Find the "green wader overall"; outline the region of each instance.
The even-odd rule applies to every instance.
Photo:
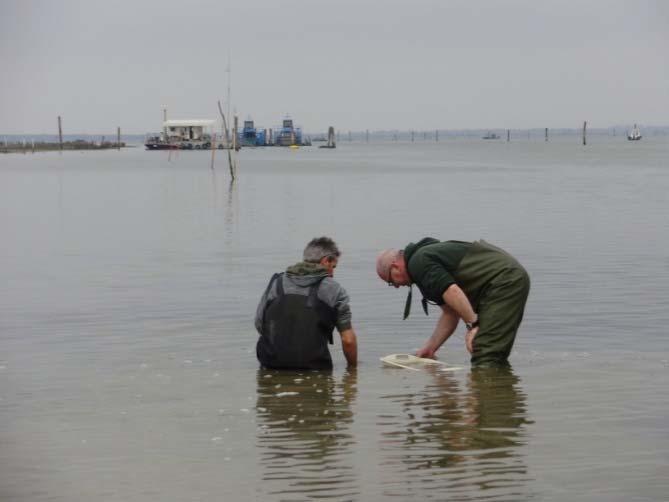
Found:
[[[527,272],[509,253],[482,240],[472,242],[472,247],[462,259],[454,275],[457,283],[467,296],[479,318],[479,330],[473,342],[472,364],[479,365],[506,363],[514,342],[516,334],[521,322],[530,287],[530,281]]]

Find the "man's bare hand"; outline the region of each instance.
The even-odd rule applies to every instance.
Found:
[[[435,351],[428,348],[421,348],[421,349],[417,351],[415,355],[422,358],[436,359],[435,352]]]
[[[478,326],[472,329],[473,330],[468,331],[465,337],[465,344],[468,351],[471,355],[473,352],[473,342],[475,337],[479,330]]]

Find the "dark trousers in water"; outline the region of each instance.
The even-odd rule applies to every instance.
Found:
[[[479,330],[473,342],[472,364],[479,365],[506,363],[514,343],[517,332],[521,323],[530,288],[530,280],[528,274],[519,262],[505,251],[484,241],[473,242],[472,248],[462,260],[458,268],[457,275],[458,283],[467,295],[479,317]]]

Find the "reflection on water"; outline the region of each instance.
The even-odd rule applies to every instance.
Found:
[[[226,241],[230,243],[234,242],[234,238],[236,230],[239,207],[237,185],[233,179],[230,179],[228,187],[225,212],[225,231]]]
[[[276,371],[260,369],[257,374],[257,421],[258,425],[257,446],[260,453],[261,479],[258,489],[267,495],[293,500],[304,500],[316,497],[321,498],[347,499],[359,492],[357,477],[349,459],[355,448],[355,441],[350,429],[353,419],[351,407],[357,395],[356,375],[355,371],[346,372],[338,382],[331,372],[306,372]]]
[[[421,390],[408,389],[403,393],[382,396],[398,406],[398,413],[378,417],[378,425],[381,429],[381,447],[384,470],[388,471],[391,482],[385,486],[384,495],[402,498],[414,497],[420,492],[420,499],[449,494],[449,500],[457,499],[478,500],[493,498],[497,500],[519,500],[530,496],[525,491],[529,481],[525,457],[526,396],[521,387],[519,378],[508,368],[472,368],[463,389],[454,374],[432,369],[432,381]]]

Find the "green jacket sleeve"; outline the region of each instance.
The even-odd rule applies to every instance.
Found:
[[[442,265],[435,261],[427,259],[419,266],[412,267],[410,274],[424,297],[429,300],[439,305],[444,305],[443,294],[449,286],[456,283],[454,278]]]

